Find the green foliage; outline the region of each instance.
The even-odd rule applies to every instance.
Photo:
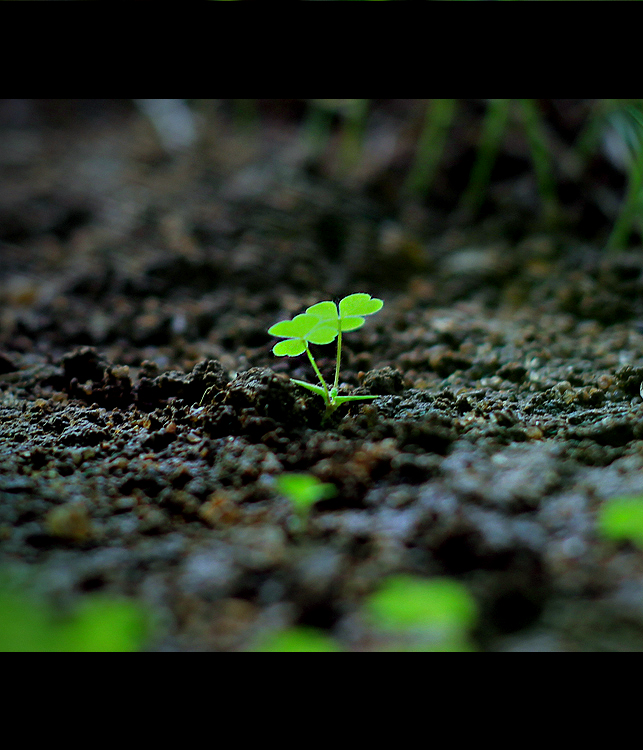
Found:
[[[551,133],[538,99],[486,99],[486,106],[475,148],[475,159],[466,187],[462,192],[457,213],[459,220],[473,220],[481,208],[488,193],[494,166],[501,146],[509,132],[526,137],[545,223],[554,223],[563,217],[559,203],[556,161],[560,162],[560,171],[568,176],[585,172],[611,132],[616,132],[629,153],[627,166],[627,185],[624,198],[607,243],[607,250],[618,250],[627,246],[633,231],[643,232],[643,99],[611,99],[593,100],[592,111],[581,136],[563,161],[551,140]],[[349,175],[359,160],[364,158],[365,130],[372,102],[367,99],[307,99],[302,132],[312,158],[319,158],[331,144],[339,174]],[[440,168],[450,156],[449,142],[457,122],[461,101],[457,99],[421,99],[423,120],[415,148],[415,156],[404,181],[404,190],[416,198],[425,199],[434,184]],[[260,111],[253,100],[233,100],[238,121],[245,125],[260,118]],[[294,345],[284,345],[280,351],[295,351]]]
[[[369,650],[400,652],[470,652],[474,650],[469,634],[478,621],[477,605],[465,587],[453,579],[439,578],[427,580],[405,575],[389,577],[378,591],[366,600],[366,611],[372,624],[375,628],[374,639],[367,642]],[[281,652],[328,651],[338,652],[343,650],[336,640],[317,629],[305,627],[293,627],[270,637],[261,644],[257,651]]]
[[[529,142],[536,180],[545,218],[550,221],[555,220],[559,211],[556,185],[552,167],[550,150],[540,109],[534,99],[519,99],[520,115],[521,122]]]
[[[461,199],[461,206],[468,214],[475,216],[483,203],[490,180],[492,171],[504,134],[509,115],[511,99],[489,99],[487,109],[483,122],[481,135],[478,143],[476,159],[469,178],[469,183]]]
[[[290,320],[284,320],[272,326],[268,332],[272,335],[286,338],[286,340],[277,343],[273,348],[273,353],[277,356],[297,356],[306,351],[308,343],[323,344],[331,343],[338,335],[336,328],[331,327],[320,324],[320,320],[314,314],[301,314]]]
[[[469,183],[461,198],[460,208],[466,215],[475,216],[483,203],[499,148],[506,134],[508,124],[512,120],[520,126],[528,138],[539,192],[547,218],[555,218],[557,207],[555,182],[552,170],[548,144],[545,135],[541,114],[534,99],[489,99],[477,150],[476,160],[470,175]],[[423,129],[418,143],[415,161],[406,180],[406,189],[420,198],[425,196],[434,182],[456,111],[457,99],[435,99],[429,101]]]
[[[126,652],[140,650],[148,634],[148,626],[146,614],[133,602],[94,596],[85,601],[76,611],[69,615],[62,616],[43,604],[37,603],[4,585],[0,590],[0,652]]]
[[[598,518],[598,528],[604,537],[617,541],[631,541],[643,550],[643,496],[635,496],[615,498],[609,501],[601,508]]]
[[[319,321],[319,327],[323,329],[328,326],[335,330],[336,336],[338,331],[344,332],[358,329],[365,323],[364,316],[370,315],[380,310],[383,306],[383,301],[364,293],[355,293],[344,298],[340,301],[338,306],[333,302],[327,301],[315,304],[307,309],[307,313],[317,317]]]
[[[305,139],[312,156],[319,157],[331,140],[334,120],[340,120],[339,138],[338,168],[340,173],[345,173],[354,167],[361,155],[363,136],[370,101],[366,99],[309,99],[304,125]]]
[[[462,196],[460,206],[469,216],[475,216],[484,201],[497,155],[510,123],[515,123],[523,130],[528,139],[539,193],[545,217],[549,220],[555,219],[558,211],[555,181],[551,164],[550,151],[540,110],[535,99],[489,99],[484,119],[476,157],[467,188]]]
[[[383,626],[399,629],[428,625],[450,628],[466,629],[474,624],[477,616],[475,604],[465,587],[451,579],[442,578],[427,580],[406,576],[396,576],[388,579],[382,588],[369,598],[369,609],[376,621]]]
[[[287,340],[277,343],[273,348],[273,353],[278,356],[297,356],[305,352],[322,386],[319,386],[293,379],[295,383],[323,397],[326,405],[326,417],[344,402],[377,398],[377,396],[338,396],[339,370],[340,370],[342,333],[358,329],[365,323],[365,317],[379,311],[383,306],[384,302],[365,293],[355,293],[342,299],[338,305],[331,301],[324,301],[307,308],[306,313],[298,315],[293,319],[281,321],[271,326],[267,333]],[[309,344],[328,344],[337,338],[337,352],[334,385],[329,389],[309,349]]]
[[[416,157],[407,177],[405,187],[407,191],[418,196],[425,195],[433,183],[445,147],[446,141],[456,110],[457,99],[432,99],[428,104],[423,127],[417,147]]]
[[[302,473],[284,473],[278,477],[276,482],[278,490],[289,499],[297,513],[303,516],[307,516],[312,506],[321,499],[335,496],[337,491],[335,485],[328,483],[323,483],[313,475]]]
[[[476,159],[469,177],[469,183],[461,198],[460,208],[463,215],[473,219],[482,206],[488,189],[497,154],[510,126],[518,127],[527,137],[544,218],[549,223],[557,221],[560,214],[551,143],[538,101],[533,99],[489,99],[476,149]],[[643,100],[639,99],[598,100],[587,127],[575,147],[576,157],[588,162],[610,132],[617,134],[625,151],[627,185],[623,202],[607,243],[607,250],[621,249],[627,246],[632,233],[636,229],[643,235]],[[443,157],[456,106],[458,100],[436,99],[429,101],[423,129],[418,142],[415,160],[406,179],[406,189],[419,197],[426,196],[436,177],[439,164]]]
[[[375,625],[385,631],[397,633],[399,641],[389,650],[430,651],[472,651],[473,647],[468,638],[468,632],[476,624],[478,615],[477,605],[465,587],[455,580],[444,578],[426,580],[410,576],[401,575],[389,578],[377,592],[370,596],[367,602],[367,609]]]
[[[625,157],[628,176],[626,192],[622,206],[607,243],[607,248],[611,250],[620,249],[626,246],[635,225],[643,232],[643,100],[627,100],[616,106],[614,110],[608,113],[607,120],[609,124],[619,135],[625,146]]]
[[[255,650],[261,652],[338,652],[342,650],[339,644],[331,637],[317,629],[308,627],[298,626],[286,630],[276,634],[269,638]]]

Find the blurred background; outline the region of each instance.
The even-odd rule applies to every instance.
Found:
[[[187,367],[202,356],[214,356],[233,368],[270,362],[266,328],[281,314],[299,312],[305,304],[355,291],[408,295],[409,304],[447,304],[472,297],[487,304],[532,302],[549,294],[546,279],[584,267],[593,268],[616,253],[626,253],[636,268],[641,244],[643,177],[641,100],[479,99],[143,99],[25,100],[0,100],[0,346],[25,358],[56,356],[75,345],[111,347],[112,355],[131,365],[147,354],[166,367],[171,362]],[[635,298],[618,315],[639,314]],[[574,305],[573,295],[559,304]]]

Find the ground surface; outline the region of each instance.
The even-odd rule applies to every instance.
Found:
[[[364,599],[391,573],[452,577],[464,584],[481,611],[473,642],[482,650],[643,650],[643,555],[632,546],[607,543],[597,534],[596,515],[606,499],[643,492],[643,352],[641,252],[607,255],[583,223],[540,229],[521,176],[496,185],[495,203],[478,223],[450,222],[453,197],[446,182],[434,203],[393,201],[399,183],[384,110],[372,161],[353,183],[306,160],[293,112],[247,124],[238,113],[217,114],[200,146],[169,156],[146,119],[128,103],[86,104],[4,105],[0,190],[1,277],[0,288],[0,563],[55,604],[75,602],[98,592],[126,595],[154,610],[157,628],[147,647],[154,650],[245,650],[269,633],[295,625],[311,625],[334,635],[346,649],[367,650],[374,640],[362,610]],[[316,302],[360,291],[384,299],[384,309],[345,339],[342,388],[381,396],[366,405],[344,406],[324,425],[320,399],[290,383],[287,376],[313,381],[306,358],[274,358],[268,327]],[[317,503],[305,533],[293,529],[291,508],[274,483],[285,471],[308,472],[338,488],[336,497]],[[316,347],[322,370],[332,379],[334,348]]]

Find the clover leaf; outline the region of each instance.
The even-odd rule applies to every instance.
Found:
[[[355,293],[344,298],[339,302],[339,308],[334,302],[324,301],[307,308],[306,313],[319,317],[320,326],[324,323],[336,326],[339,331],[349,331],[358,329],[365,323],[364,316],[373,314],[382,308],[384,302],[365,293]]]
[[[275,336],[286,338],[287,340],[279,342],[273,347],[273,353],[278,356],[296,356],[306,351],[307,342],[318,344],[327,344],[332,342],[337,335],[337,330],[327,325],[319,325],[320,321],[316,316],[309,314],[301,314],[290,320],[279,321],[269,329],[268,333]]]
[[[307,515],[314,504],[322,499],[332,497],[337,494],[337,487],[331,483],[323,483],[314,475],[303,473],[283,473],[277,479],[276,483],[278,490],[288,498],[297,512],[303,516]]]

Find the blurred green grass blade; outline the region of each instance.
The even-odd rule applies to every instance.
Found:
[[[487,192],[491,175],[506,128],[511,103],[511,99],[490,99],[483,124],[475,162],[470,177],[468,185],[461,199],[461,208],[469,215],[473,217],[477,214],[481,207]]]
[[[558,215],[558,204],[556,186],[550,157],[551,149],[547,141],[541,113],[535,99],[519,99],[524,126],[529,141],[534,168],[545,220],[549,222],[555,221]]]
[[[351,106],[345,109],[341,132],[339,163],[340,172],[346,174],[355,167],[361,155],[363,139],[370,101],[369,99],[354,99]]]
[[[636,223],[640,231],[643,226],[643,100],[631,101],[612,114],[610,121],[624,141],[629,152],[629,159],[627,185],[622,206],[607,243],[607,249],[611,251],[622,249],[626,247]]]
[[[432,99],[427,105],[424,123],[417,147],[416,157],[405,184],[405,191],[417,197],[424,197],[428,192],[435,178],[439,164],[442,158],[447,136],[455,114],[457,99]]]
[[[607,249],[611,251],[626,248],[637,219],[640,221],[643,211],[643,154],[640,153],[632,165],[628,180],[626,193],[621,210],[615,223],[607,243]]]

